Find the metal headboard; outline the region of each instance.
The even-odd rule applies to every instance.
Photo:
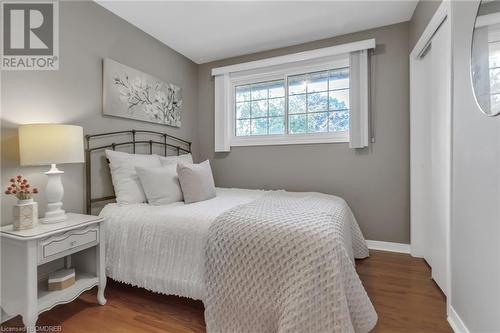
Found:
[[[99,202],[108,201],[115,199],[116,195],[94,198],[92,198],[92,177],[91,172],[92,152],[111,148],[113,150],[120,146],[132,146],[132,152],[136,153],[137,145],[149,145],[149,154],[153,154],[153,146],[159,146],[163,147],[162,151],[165,157],[167,156],[168,150],[171,149],[176,150],[177,156],[183,153],[191,153],[191,142],[164,133],[147,130],[137,130],[133,129],[131,130],[119,131],[88,135],[85,136],[86,143],[85,154],[86,178],[86,213],[91,215],[92,205]],[[92,147],[91,142],[94,139],[118,135],[130,135],[129,141],[108,144]],[[136,140],[138,134],[154,137],[157,140]],[[173,143],[168,143],[169,141]]]

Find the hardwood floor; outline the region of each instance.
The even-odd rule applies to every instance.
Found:
[[[205,332],[202,302],[179,297],[161,295],[108,280],[108,286],[106,290],[107,303],[104,307],[97,304],[95,288],[69,304],[59,306],[41,315],[37,324],[41,326],[61,326],[64,333],[95,332],[170,332],[174,333]],[[363,260],[357,260],[357,270],[379,316],[379,321],[373,332],[423,332],[430,333],[453,332],[446,320],[445,298],[430,277],[430,269],[422,259],[413,258],[408,255],[378,251],[371,251],[371,257]],[[0,327],[23,327],[19,316],[5,323]]]
[[[419,259],[403,254],[378,251],[370,251],[372,257],[362,260],[357,260],[356,267],[358,273],[369,296],[377,312],[379,318],[376,328],[371,332],[413,332],[430,333],[453,332],[446,319],[446,302],[445,297],[432,279],[430,269],[423,259]]]

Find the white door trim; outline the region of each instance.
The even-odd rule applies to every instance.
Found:
[[[438,8],[424,31],[410,54],[410,128],[415,121],[415,115],[416,104],[414,98],[417,88],[414,81],[415,73],[415,63],[419,56],[423,52],[434,35],[444,21],[447,20],[450,27],[447,40],[450,50],[451,60],[453,58],[452,52],[451,11],[451,1],[444,0]],[[451,295],[451,259],[450,255],[451,251],[450,241],[451,223],[451,197],[452,193],[451,188],[451,179],[452,171],[450,162],[449,179],[450,186],[449,191],[450,204],[449,208],[449,220],[447,224],[447,231],[446,235],[447,239],[446,278],[447,289],[445,292],[447,295],[447,307],[448,313],[450,313]],[[411,196],[410,220],[412,221],[410,226],[411,240],[411,255],[417,257],[422,257],[421,246],[418,240],[414,239],[417,226],[413,223],[415,211],[414,206],[414,201],[412,198],[416,196],[415,189],[411,186]],[[415,134],[411,129],[410,131],[410,172],[411,184],[415,184],[417,181],[415,173],[415,168],[417,161],[414,160],[413,153],[419,145],[414,138]],[[450,127],[452,123],[452,61],[449,63],[449,81],[450,93],[449,97]],[[450,160],[452,149],[452,127],[449,132],[450,152]]]
[[[415,45],[410,55],[410,59],[416,59],[418,56],[424,49],[427,44],[431,39],[436,31],[444,20],[451,17],[451,5],[450,1],[442,1],[442,2],[429,22],[426,28]]]

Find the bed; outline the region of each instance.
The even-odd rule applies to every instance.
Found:
[[[114,203],[106,205],[100,214],[106,219],[106,237],[107,245],[106,260],[108,264],[106,268],[107,275],[115,280],[142,287],[156,292],[187,297],[200,300],[204,300],[203,271],[204,247],[209,227],[216,217],[226,211],[241,204],[248,203],[263,195],[264,191],[250,190],[227,189],[217,188],[217,198],[188,205],[181,202],[160,206],[150,206],[146,204],[138,204],[119,206]]]
[[[375,326],[377,316],[354,268],[354,258],[365,258],[370,254],[354,217],[346,202],[338,197],[316,193],[296,193],[276,191],[216,188],[216,198],[191,204],[180,202],[157,206],[142,203],[125,205],[107,203],[99,214],[105,218],[106,252],[106,273],[110,278],[156,292],[202,300],[205,305],[205,317],[208,332],[308,332],[313,331],[344,332],[368,332]],[[167,143],[167,135],[159,133],[147,133],[162,135],[165,140],[136,140],[137,131],[133,131],[133,139],[122,145],[132,144],[134,154],[138,143],[149,145],[149,153],[153,153],[153,144],[162,145],[166,156],[168,147],[179,153],[190,151],[190,144],[185,148]],[[91,193],[91,153],[110,146],[114,149],[122,144],[91,146],[90,140],[107,134],[87,136],[87,185]],[[88,211],[95,203],[112,199],[112,195],[94,199],[90,192],[87,197]]]

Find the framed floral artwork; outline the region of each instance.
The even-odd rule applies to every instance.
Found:
[[[108,115],[162,124],[177,127],[181,126],[182,93],[181,88],[171,83],[166,83],[159,79],[153,76],[119,63],[111,59],[105,58],[103,65],[103,114]]]

